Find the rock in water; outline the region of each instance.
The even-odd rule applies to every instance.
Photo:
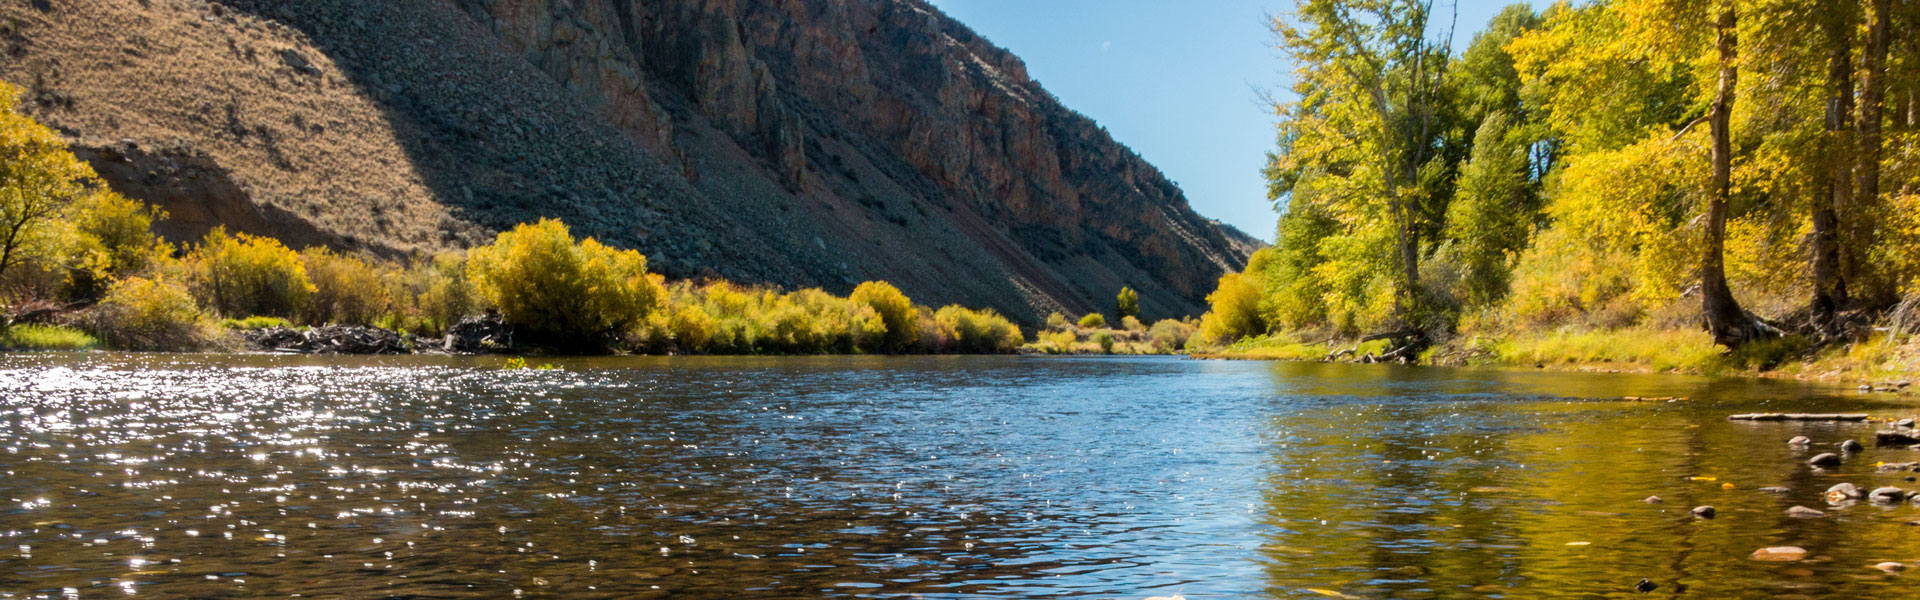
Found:
[[[1848,453],[1854,453],[1859,452],[1865,448],[1856,440],[1848,439],[1838,444],[1839,449],[1843,452]]]
[[[1713,506],[1699,506],[1691,509],[1691,514],[1696,517],[1704,519],[1711,519],[1715,517],[1716,511]]]
[[[1634,590],[1643,594],[1651,592],[1658,588],[1657,584],[1652,583],[1649,579],[1643,578],[1634,586]]]
[[[1808,552],[1803,548],[1793,546],[1764,547],[1755,551],[1749,556],[1752,560],[1772,562],[1790,562],[1804,559]]]
[[[1868,496],[1873,502],[1890,504],[1900,502],[1906,498],[1906,494],[1902,489],[1890,486],[1877,488],[1870,492]]]
[[[1824,494],[1825,500],[1831,504],[1839,504],[1847,501],[1860,499],[1864,497],[1865,493],[1853,484],[1843,482],[1830,487]]]
[[[1920,438],[1905,432],[1895,431],[1880,431],[1875,434],[1876,446],[1908,446],[1916,444],[1920,444]]]
[[[1904,571],[1907,567],[1903,563],[1895,562],[1882,562],[1875,565],[1877,569],[1888,572],[1895,572]]]
[[[1662,498],[1658,496],[1650,496],[1646,498],[1645,497],[1644,502],[1650,504],[1658,504],[1664,502]]]
[[[1815,518],[1827,516],[1825,512],[1801,506],[1794,506],[1786,510],[1786,514],[1791,517],[1800,518]]]
[[[1798,447],[1805,447],[1811,444],[1810,438],[1803,436],[1795,436],[1787,442],[1789,446]]]
[[[1832,453],[1823,453],[1813,457],[1808,460],[1808,464],[1819,467],[1831,467],[1840,465],[1842,460],[1839,455]]]
[[[1778,486],[1769,486],[1758,488],[1758,491],[1765,493],[1776,494],[1786,494],[1791,492],[1790,488]]]

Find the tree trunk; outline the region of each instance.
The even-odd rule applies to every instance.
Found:
[[[1829,47],[1824,149],[1828,163],[1826,171],[1828,189],[1815,193],[1812,209],[1813,245],[1812,270],[1814,285],[1811,307],[1813,324],[1822,337],[1831,338],[1839,334],[1835,317],[1836,310],[1848,302],[1846,283],[1840,267],[1840,234],[1836,208],[1847,205],[1851,199],[1854,162],[1851,157],[1852,143],[1846,137],[1850,132],[1849,118],[1852,111],[1852,69],[1851,60],[1853,19],[1845,13],[1824,18],[1823,27]]]
[[[1852,243],[1842,259],[1850,262],[1846,272],[1857,280],[1863,266],[1857,250],[1874,238],[1871,210],[1877,205],[1879,193],[1879,175],[1881,158],[1885,60],[1888,50],[1888,36],[1891,0],[1872,0],[1865,48],[1862,54],[1857,126],[1856,181],[1851,202],[1844,214]]]
[[[1718,85],[1709,116],[1711,131],[1712,188],[1708,203],[1706,228],[1703,238],[1704,248],[1700,270],[1704,314],[1708,328],[1716,343],[1732,349],[1765,335],[1757,322],[1742,309],[1732,295],[1725,276],[1723,249],[1730,192],[1731,149],[1730,138],[1730,116],[1737,78],[1737,60],[1736,17],[1731,2],[1725,2],[1717,19],[1716,34],[1719,68]]]

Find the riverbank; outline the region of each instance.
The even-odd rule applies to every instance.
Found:
[[[1872,391],[1911,397],[1920,394],[1912,382],[1920,382],[1920,336],[1879,334],[1858,342],[1814,348],[1798,338],[1755,344],[1734,353],[1721,349],[1705,331],[1635,328],[1461,337],[1430,347],[1405,363],[1450,366],[1485,366],[1602,373],[1662,373],[1734,376],[1828,382],[1854,387],[1867,385]],[[1374,362],[1389,349],[1386,339],[1363,342],[1330,337],[1314,338],[1295,332],[1248,338],[1222,348],[1192,351],[1190,355],[1198,359]]]

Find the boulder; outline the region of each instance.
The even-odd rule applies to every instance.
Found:
[[[1892,430],[1883,430],[1875,433],[1875,438],[1876,446],[1911,446],[1916,444],[1920,444],[1920,437],[1917,437],[1911,433]]]
[[[1867,495],[1873,502],[1889,504],[1901,502],[1906,499],[1906,493],[1900,488],[1888,486],[1875,489]]]

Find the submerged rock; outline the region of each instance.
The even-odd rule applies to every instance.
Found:
[[[1830,487],[1825,493],[1824,496],[1829,503],[1839,503],[1848,500],[1856,500],[1864,497],[1865,493],[1853,484],[1843,482]]]
[[[1895,572],[1904,571],[1907,567],[1905,564],[1897,562],[1882,562],[1875,565],[1875,568],[1887,572]]]
[[[1865,448],[1856,440],[1849,439],[1843,441],[1838,444],[1839,449],[1843,452],[1848,453],[1856,453],[1861,451]]]
[[[1883,430],[1875,433],[1876,446],[1908,446],[1920,444],[1920,437],[1917,437],[1910,433],[1890,430]]]
[[[1786,494],[1791,492],[1790,488],[1779,486],[1769,486],[1758,488],[1758,491],[1765,493],[1776,494]]]
[[[1650,496],[1646,498],[1645,497],[1644,502],[1650,504],[1657,504],[1665,502],[1661,497],[1657,496]]]
[[[1803,436],[1796,436],[1787,441],[1787,445],[1794,447],[1803,447],[1810,446],[1811,442],[1810,438]]]
[[[1838,466],[1842,461],[1841,457],[1833,453],[1822,453],[1813,457],[1808,460],[1808,464],[1819,467],[1827,467]]]
[[[1704,519],[1710,519],[1714,518],[1716,514],[1716,509],[1712,506],[1706,505],[1696,507],[1691,510],[1691,514],[1696,517]]]
[[[1753,552],[1750,556],[1752,560],[1775,562],[1790,562],[1804,559],[1808,553],[1804,548],[1793,546],[1764,547]]]
[[[1789,508],[1785,511],[1788,516],[1798,518],[1815,518],[1827,516],[1825,512],[1815,509],[1797,505]]]
[[[1649,579],[1643,578],[1634,586],[1634,590],[1642,594],[1649,593],[1658,588],[1657,584],[1652,583]]]

